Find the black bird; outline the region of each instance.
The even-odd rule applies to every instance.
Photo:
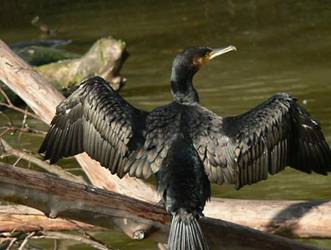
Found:
[[[157,189],[162,195],[166,209],[173,217],[167,247],[172,250],[186,250],[209,249],[198,222],[206,202],[210,197],[210,183],[222,184],[227,183],[234,184],[238,189],[247,184],[252,184],[267,178],[268,174],[274,174],[289,166],[307,173],[315,172],[326,175],[331,169],[331,152],[318,123],[312,119],[306,111],[296,103],[296,99],[284,93],[277,94],[248,112],[237,116],[223,118],[200,105],[198,93],[192,84],[192,78],[200,67],[215,57],[236,49],[232,45],[224,49],[196,48],[186,49],[175,57],[172,68],[171,81],[171,89],[174,99],[171,103],[148,112],[137,109],[124,100],[106,81],[99,77],[94,77],[84,81],[76,91],[58,105],[55,117],[40,150],[51,163],[57,162],[60,158],[86,152],[114,174],[122,177],[127,174],[145,179],[155,173],[157,181]]]

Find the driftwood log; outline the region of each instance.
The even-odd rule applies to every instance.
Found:
[[[37,70],[50,80],[57,86],[68,88],[78,84],[85,78],[92,75],[97,75],[101,76],[110,82],[112,86],[115,90],[119,89],[125,79],[119,76],[119,72],[127,56],[125,49],[126,45],[123,41],[117,40],[111,37],[105,37],[96,41],[86,53],[86,54],[79,58],[64,60],[40,66],[36,68]]]
[[[4,82],[24,100],[45,122],[49,123],[55,112],[55,107],[64,97],[50,84],[46,80],[12,52],[5,43],[0,41],[0,79]],[[137,179],[126,177],[120,180],[117,176],[111,175],[107,170],[103,168],[96,162],[92,160],[85,154],[82,154],[76,157],[78,161],[92,182],[95,186],[109,190],[145,201],[155,203],[160,199],[151,186]],[[210,220],[211,223],[205,225],[204,227],[211,229],[214,220]],[[218,201],[213,201],[208,204],[212,207],[217,206]],[[205,214],[209,217],[209,211],[207,207]],[[246,241],[245,247],[249,247],[249,245]],[[210,230],[215,232],[215,235],[219,234],[214,230]],[[259,241],[257,236],[255,240]]]
[[[52,218],[60,217],[74,220],[106,228],[111,228],[114,223],[112,218],[130,219],[137,222],[151,226],[150,230],[146,236],[153,237],[156,241],[166,242],[171,218],[162,207],[154,205],[112,192],[86,185],[65,180],[52,175],[15,167],[0,162],[0,199],[26,205],[42,211]],[[259,231],[220,220],[204,218],[200,220],[203,230],[211,249],[265,249],[272,250],[276,249],[311,250],[318,248],[306,246],[288,239],[261,232]]]

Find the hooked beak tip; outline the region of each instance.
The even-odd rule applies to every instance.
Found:
[[[209,60],[211,60],[218,56],[226,53],[232,51],[237,51],[237,48],[235,46],[231,45],[224,48],[220,49],[214,49],[210,52],[209,56]]]

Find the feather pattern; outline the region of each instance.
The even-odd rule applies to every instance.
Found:
[[[250,111],[238,116],[222,118],[207,110],[203,111],[203,120],[207,121],[196,131],[191,133],[196,148],[205,165],[205,169],[210,181],[218,184],[227,183],[235,184],[238,189],[247,184],[252,184],[267,178],[268,173],[274,174],[289,166],[308,173],[314,172],[324,174],[331,170],[331,152],[318,123],[301,107],[297,104],[295,98],[280,92]]]
[[[103,166],[109,169],[111,173],[116,174],[121,177],[128,173],[130,169],[125,169],[125,162],[130,158],[135,158],[137,148],[141,148],[144,144],[144,139],[142,135],[147,113],[134,108],[115,92],[106,81],[98,77],[94,77],[83,82],[79,88],[69,97],[59,104],[47,135],[39,151],[45,154],[45,158],[50,160],[51,164],[57,162],[60,158],[75,155],[85,151],[94,159],[99,161]],[[132,167],[133,171],[130,171],[130,175],[147,178],[151,175],[151,169],[140,162],[132,161]]]

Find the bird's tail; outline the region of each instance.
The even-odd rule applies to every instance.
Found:
[[[186,211],[186,210],[181,208],[173,215],[168,242],[168,250],[208,250],[208,246],[206,241],[201,230],[198,220],[195,215]]]

